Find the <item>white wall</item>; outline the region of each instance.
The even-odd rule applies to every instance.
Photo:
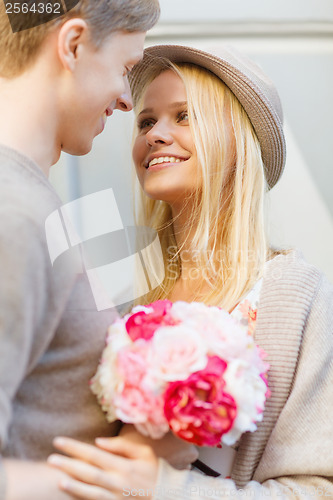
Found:
[[[332,0],[234,0],[160,0],[161,10],[162,8],[161,23],[167,22],[192,21],[208,22],[212,21],[239,20],[244,19],[247,21],[272,19],[297,20],[301,19],[322,20],[333,19],[332,4]]]

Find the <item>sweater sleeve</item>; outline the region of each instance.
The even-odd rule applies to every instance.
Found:
[[[331,438],[333,434],[333,421],[331,417],[333,409],[333,288],[323,276],[313,299],[304,329],[301,347],[291,393],[272,431],[252,480],[241,489],[237,489],[235,483],[230,480],[207,477],[192,471],[176,471],[161,459],[159,463],[159,475],[154,497],[155,500],[188,499],[199,499],[262,498],[289,500],[296,499],[311,500],[322,497],[333,497],[333,450]]]
[[[153,500],[223,500],[251,498],[257,500],[261,499],[284,500],[312,500],[320,498],[333,498],[333,486],[331,480],[325,477],[309,475],[287,476],[265,481],[263,484],[256,481],[251,481],[242,488],[238,489],[232,480],[206,477],[197,472],[189,471],[181,471],[173,469],[165,460],[159,458],[159,470],[157,483],[153,492]]]
[[[5,499],[6,489],[6,482],[7,482],[4,469],[1,462],[1,457],[0,459],[0,499],[3,500]]]

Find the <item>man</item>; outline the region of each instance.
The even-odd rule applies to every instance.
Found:
[[[113,318],[112,311],[97,312],[85,274],[76,276],[68,266],[52,267],[46,242],[44,224],[48,215],[60,207],[60,201],[47,179],[50,167],[57,161],[62,150],[79,156],[90,151],[94,137],[103,131],[106,119],[116,108],[127,112],[133,108],[126,74],[142,56],[145,32],[155,24],[159,15],[158,0],[82,0],[63,16],[44,23],[35,22],[34,2],[29,3],[30,10],[16,19],[14,34],[6,10],[8,2],[0,2],[0,294],[0,442],[3,459],[0,465],[0,500],[58,500],[69,498],[57,489],[59,475],[44,463],[52,448],[52,437],[61,434],[91,442],[98,436],[114,434],[118,429],[107,424],[89,389],[88,383],[95,370],[103,347],[106,328]]]

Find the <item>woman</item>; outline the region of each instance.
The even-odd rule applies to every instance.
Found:
[[[250,328],[255,329],[255,342],[267,352],[270,365],[269,384],[272,394],[266,405],[263,421],[256,432],[243,435],[236,449],[213,450],[204,456],[221,476],[213,478],[188,470],[177,471],[147,447],[131,444],[123,438],[99,441],[96,449],[70,440],[56,441],[57,448],[82,461],[55,457],[56,465],[75,479],[61,488],[79,498],[119,498],[139,495],[157,499],[210,498],[220,499],[234,497],[309,498],[333,495],[333,452],[329,437],[332,433],[332,359],[333,289],[320,272],[307,264],[296,251],[273,251],[266,240],[264,228],[263,203],[265,190],[274,186],[283,171],[285,150],[280,102],[274,86],[256,65],[238,53],[224,49],[218,57],[185,47],[161,46],[147,49],[143,61],[132,71],[131,82],[137,117],[137,128],[133,156],[143,195],[140,222],[158,228],[165,261],[165,277],[161,286],[147,295],[145,302],[163,298],[174,300],[197,300],[219,305],[236,315],[245,314]]]

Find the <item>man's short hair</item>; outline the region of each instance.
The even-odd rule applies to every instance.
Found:
[[[26,6],[24,15],[19,16],[15,19],[16,25],[14,34],[7,12],[9,4],[0,0],[0,77],[12,78],[21,74],[33,64],[46,37],[68,19],[76,17],[84,19],[88,24],[90,29],[92,40],[96,47],[100,46],[106,38],[114,32],[121,30],[132,32],[139,31],[143,32],[148,30],[157,22],[160,12],[158,0],[81,0],[76,3],[75,7],[68,11],[62,16],[29,29],[26,26],[33,26],[35,22],[36,11],[30,7],[34,4],[38,4],[42,1],[37,2],[30,0],[25,2]],[[42,0],[44,4],[56,5],[50,0]]]

